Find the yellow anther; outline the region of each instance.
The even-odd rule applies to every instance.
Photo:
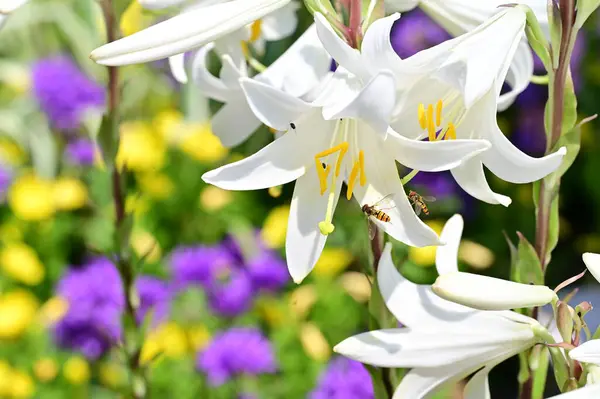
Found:
[[[362,187],[366,184],[366,175],[364,169],[364,152],[361,150],[359,153],[359,158],[354,164],[350,175],[348,181],[348,186],[346,196],[349,201],[352,197],[354,188],[356,180],[360,171],[360,176],[359,180]]]
[[[445,134],[444,140],[456,139],[456,130],[454,125],[451,121],[449,124],[448,122],[448,128]]]
[[[427,121],[425,107],[423,103],[420,103],[418,107],[418,120],[422,129],[426,129],[427,125]]]
[[[245,58],[246,59],[250,58],[250,52],[248,46],[248,45],[245,41],[241,41],[241,44],[240,44],[242,52]]]
[[[329,235],[330,234],[334,231],[335,227],[331,222],[327,221],[322,221],[318,223],[319,231],[320,229],[321,234],[325,235]]]
[[[260,36],[261,32],[262,21],[261,20],[257,20],[251,24],[250,30],[251,32],[249,42],[254,42],[258,40]]]
[[[281,196],[282,192],[282,187],[281,185],[279,186],[270,187],[268,190],[269,195],[274,198],[278,198]]]
[[[335,176],[339,176],[341,169],[342,161],[345,155],[348,150],[349,146],[348,142],[343,142],[338,145],[327,150],[321,152],[315,155],[315,164],[317,169],[317,173],[319,178],[321,191],[321,195],[323,195],[327,188],[327,178],[329,174],[330,169],[330,165],[327,165],[327,167],[323,167],[321,162],[321,158],[326,157],[339,151],[336,161]]]
[[[320,160],[315,157],[315,163],[317,174],[319,179],[320,187],[320,194],[322,195],[326,192],[327,188],[327,178],[329,174],[331,168],[328,164],[325,168],[320,161]]]
[[[436,126],[441,126],[441,122],[442,114],[443,103],[442,100],[438,100],[437,104],[436,105]]]
[[[435,141],[436,139],[436,132],[434,124],[433,113],[433,106],[429,103],[427,110],[427,125],[429,141]]]

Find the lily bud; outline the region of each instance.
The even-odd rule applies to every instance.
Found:
[[[541,306],[556,300],[557,296],[551,289],[545,286],[528,285],[490,277],[461,272],[451,272],[438,277],[432,288],[437,295],[447,300],[480,310],[503,310]]]
[[[597,281],[600,282],[600,254],[590,253],[585,253],[581,256],[587,268]]]
[[[558,329],[564,342],[571,342],[573,330],[573,310],[567,303],[560,301],[558,304],[556,312],[557,326]]]

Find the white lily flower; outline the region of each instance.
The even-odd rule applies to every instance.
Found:
[[[480,0],[476,1],[468,0],[386,0],[386,6],[395,11],[406,11],[418,6],[453,36],[459,36],[474,29],[494,14],[502,11],[501,5],[508,4],[502,0]],[[503,111],[511,105],[515,99],[528,85],[533,75],[534,66],[532,52],[524,38],[518,47],[507,75],[506,80],[511,89],[498,97],[498,110]],[[549,27],[547,13],[547,0],[522,0],[518,2],[530,7],[535,14],[543,30],[549,34]]]
[[[564,147],[550,155],[540,158],[533,158],[522,152],[509,141],[499,128],[497,122],[497,100],[510,63],[521,42],[526,22],[525,14],[520,8],[510,8],[502,11],[468,33],[416,54],[400,62],[390,56],[386,57],[398,76],[404,76],[405,99],[395,113],[391,125],[397,132],[409,138],[417,139],[427,135],[430,141],[451,138],[479,138],[489,140],[493,146],[490,150],[468,160],[451,171],[457,182],[467,193],[485,202],[508,206],[511,201],[508,197],[494,193],[489,186],[485,177],[483,164],[500,178],[513,183],[527,183],[541,179],[558,168],[566,151]],[[392,52],[391,48],[384,53]]]
[[[90,57],[98,63],[105,65],[124,65],[151,61],[179,54],[200,47],[237,30],[289,4],[290,0],[234,0],[230,2],[215,4],[205,7],[195,7],[172,18],[114,42],[106,44],[92,51]]]
[[[221,140],[225,146],[232,147],[241,143],[263,123],[251,111],[240,83],[240,78],[249,76],[245,62],[236,64],[228,54],[222,57],[222,67],[219,80],[210,73],[207,66],[207,56],[215,44],[209,44],[198,51],[193,62],[192,70],[194,83],[203,94],[226,104],[212,117],[212,130]],[[329,73],[331,58],[322,46],[317,35],[315,26],[313,24],[294,44],[263,72],[253,77],[256,80],[281,90],[295,97],[301,97],[307,94],[321,82]]]
[[[597,281],[600,283],[600,254],[590,253],[584,253],[582,257],[585,264],[587,268]]]
[[[534,331],[543,328],[536,320],[511,311],[480,311],[447,301],[435,295],[430,286],[414,284],[399,274],[391,260],[391,245],[387,244],[379,264],[378,275],[378,284],[387,307],[406,328],[377,330],[357,335],[347,339],[334,347],[334,351],[357,361],[382,367],[411,368],[397,388],[394,395],[395,399],[413,398],[418,399],[428,397],[446,383],[457,382],[475,372],[465,387],[465,399],[490,398],[487,375],[497,364],[541,342]],[[448,240],[459,238],[462,227],[456,220],[461,217],[454,216],[456,227],[450,228]],[[442,265],[441,273],[457,271]]]
[[[342,41],[320,14],[315,14],[318,35],[323,45],[334,59],[340,62],[346,56],[355,57],[354,67],[361,75],[355,75],[340,67],[314,103],[309,103],[256,80],[245,78],[241,80],[249,105],[260,120],[275,130],[288,132],[257,153],[243,160],[206,173],[202,179],[223,189],[238,190],[252,190],[268,188],[296,180],[287,231],[286,248],[287,260],[290,273],[296,282],[301,282],[313,268],[321,253],[329,233],[333,232],[332,219],[343,181],[348,185],[346,199],[356,198],[360,205],[372,205],[392,193],[393,195],[384,211],[390,218],[389,222],[374,221],[389,235],[412,246],[440,245],[439,237],[415,215],[398,175],[395,161],[419,170],[438,171],[455,167],[464,159],[490,147],[485,140],[460,140],[429,142],[409,140],[391,131],[383,138],[388,128],[390,115],[396,104],[396,81],[391,71],[367,68],[377,62],[381,44],[389,41],[389,22],[387,18],[374,22],[364,36],[362,55]]]
[[[600,339],[596,339],[585,342],[576,348],[569,351],[569,358],[582,362],[594,364],[600,367]]]

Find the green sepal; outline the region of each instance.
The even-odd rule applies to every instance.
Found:
[[[583,25],[589,17],[600,5],[600,0],[577,0],[577,12],[575,22],[575,29],[579,30]]]
[[[526,284],[544,285],[544,277],[541,265],[538,257],[534,248],[521,233],[517,232],[519,239],[517,250],[517,260],[515,269],[516,277],[515,281]]]
[[[530,7],[526,5],[521,4],[517,6],[526,12],[526,23],[525,32],[530,45],[543,63],[549,73],[552,64],[549,49],[549,44],[536,16]]]

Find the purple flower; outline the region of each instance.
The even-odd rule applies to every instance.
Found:
[[[420,172],[412,179],[411,184],[415,185],[415,190],[420,190],[421,188],[425,188],[424,192],[418,191],[421,195],[430,195],[438,199],[443,199],[455,195],[458,191],[458,186],[449,173],[434,173]]]
[[[368,372],[362,364],[356,361],[341,357],[332,359],[327,368],[320,378],[317,387],[309,396],[310,399],[369,399],[374,398],[373,388],[371,378]]]
[[[94,143],[90,140],[84,139],[75,139],[67,144],[65,151],[67,158],[71,163],[79,165],[91,165],[94,163],[95,155],[95,147]]]
[[[238,375],[256,375],[275,372],[277,368],[272,346],[268,339],[257,329],[249,328],[232,328],[214,337],[210,344],[197,356],[197,369],[206,374],[209,383],[214,386],[222,385]]]
[[[450,35],[424,13],[420,10],[417,9],[403,14],[402,18],[395,22],[390,36],[392,46],[398,55],[402,58],[407,58],[422,50],[429,48],[442,42],[450,39]]]
[[[164,281],[154,277],[146,276],[139,276],[136,281],[136,287],[140,300],[140,306],[136,315],[136,319],[138,323],[142,323],[148,312],[152,310],[152,324],[155,325],[167,319],[168,317],[170,305],[170,294],[168,284]]]
[[[0,198],[4,198],[5,195],[12,181],[13,174],[10,168],[0,164]]]
[[[54,327],[54,336],[59,346],[80,351],[87,357],[93,360],[98,358],[120,339],[122,335],[121,322],[121,315],[124,308],[124,296],[120,277],[115,266],[108,260],[104,258],[98,258],[79,268],[72,268],[63,276],[58,285],[58,295],[68,302],[68,312]]]
[[[51,123],[56,129],[67,130],[77,129],[86,110],[92,108],[102,108],[105,103],[105,93],[103,88],[80,71],[75,63],[69,58],[65,56],[55,56],[53,57],[39,60],[32,66],[33,89],[41,108],[45,112]]]
[[[198,246],[196,247],[178,247],[171,255],[170,264],[175,285],[177,289],[183,289],[198,284],[206,288],[210,288],[213,284],[220,271],[227,268],[236,263],[235,257],[225,248],[221,246]]]
[[[249,310],[253,303],[255,291],[254,291],[251,280],[247,272],[236,268],[232,268],[228,270],[222,270],[222,275],[218,277],[206,291],[208,296],[209,305],[212,311],[220,315],[232,317],[242,314]]]

